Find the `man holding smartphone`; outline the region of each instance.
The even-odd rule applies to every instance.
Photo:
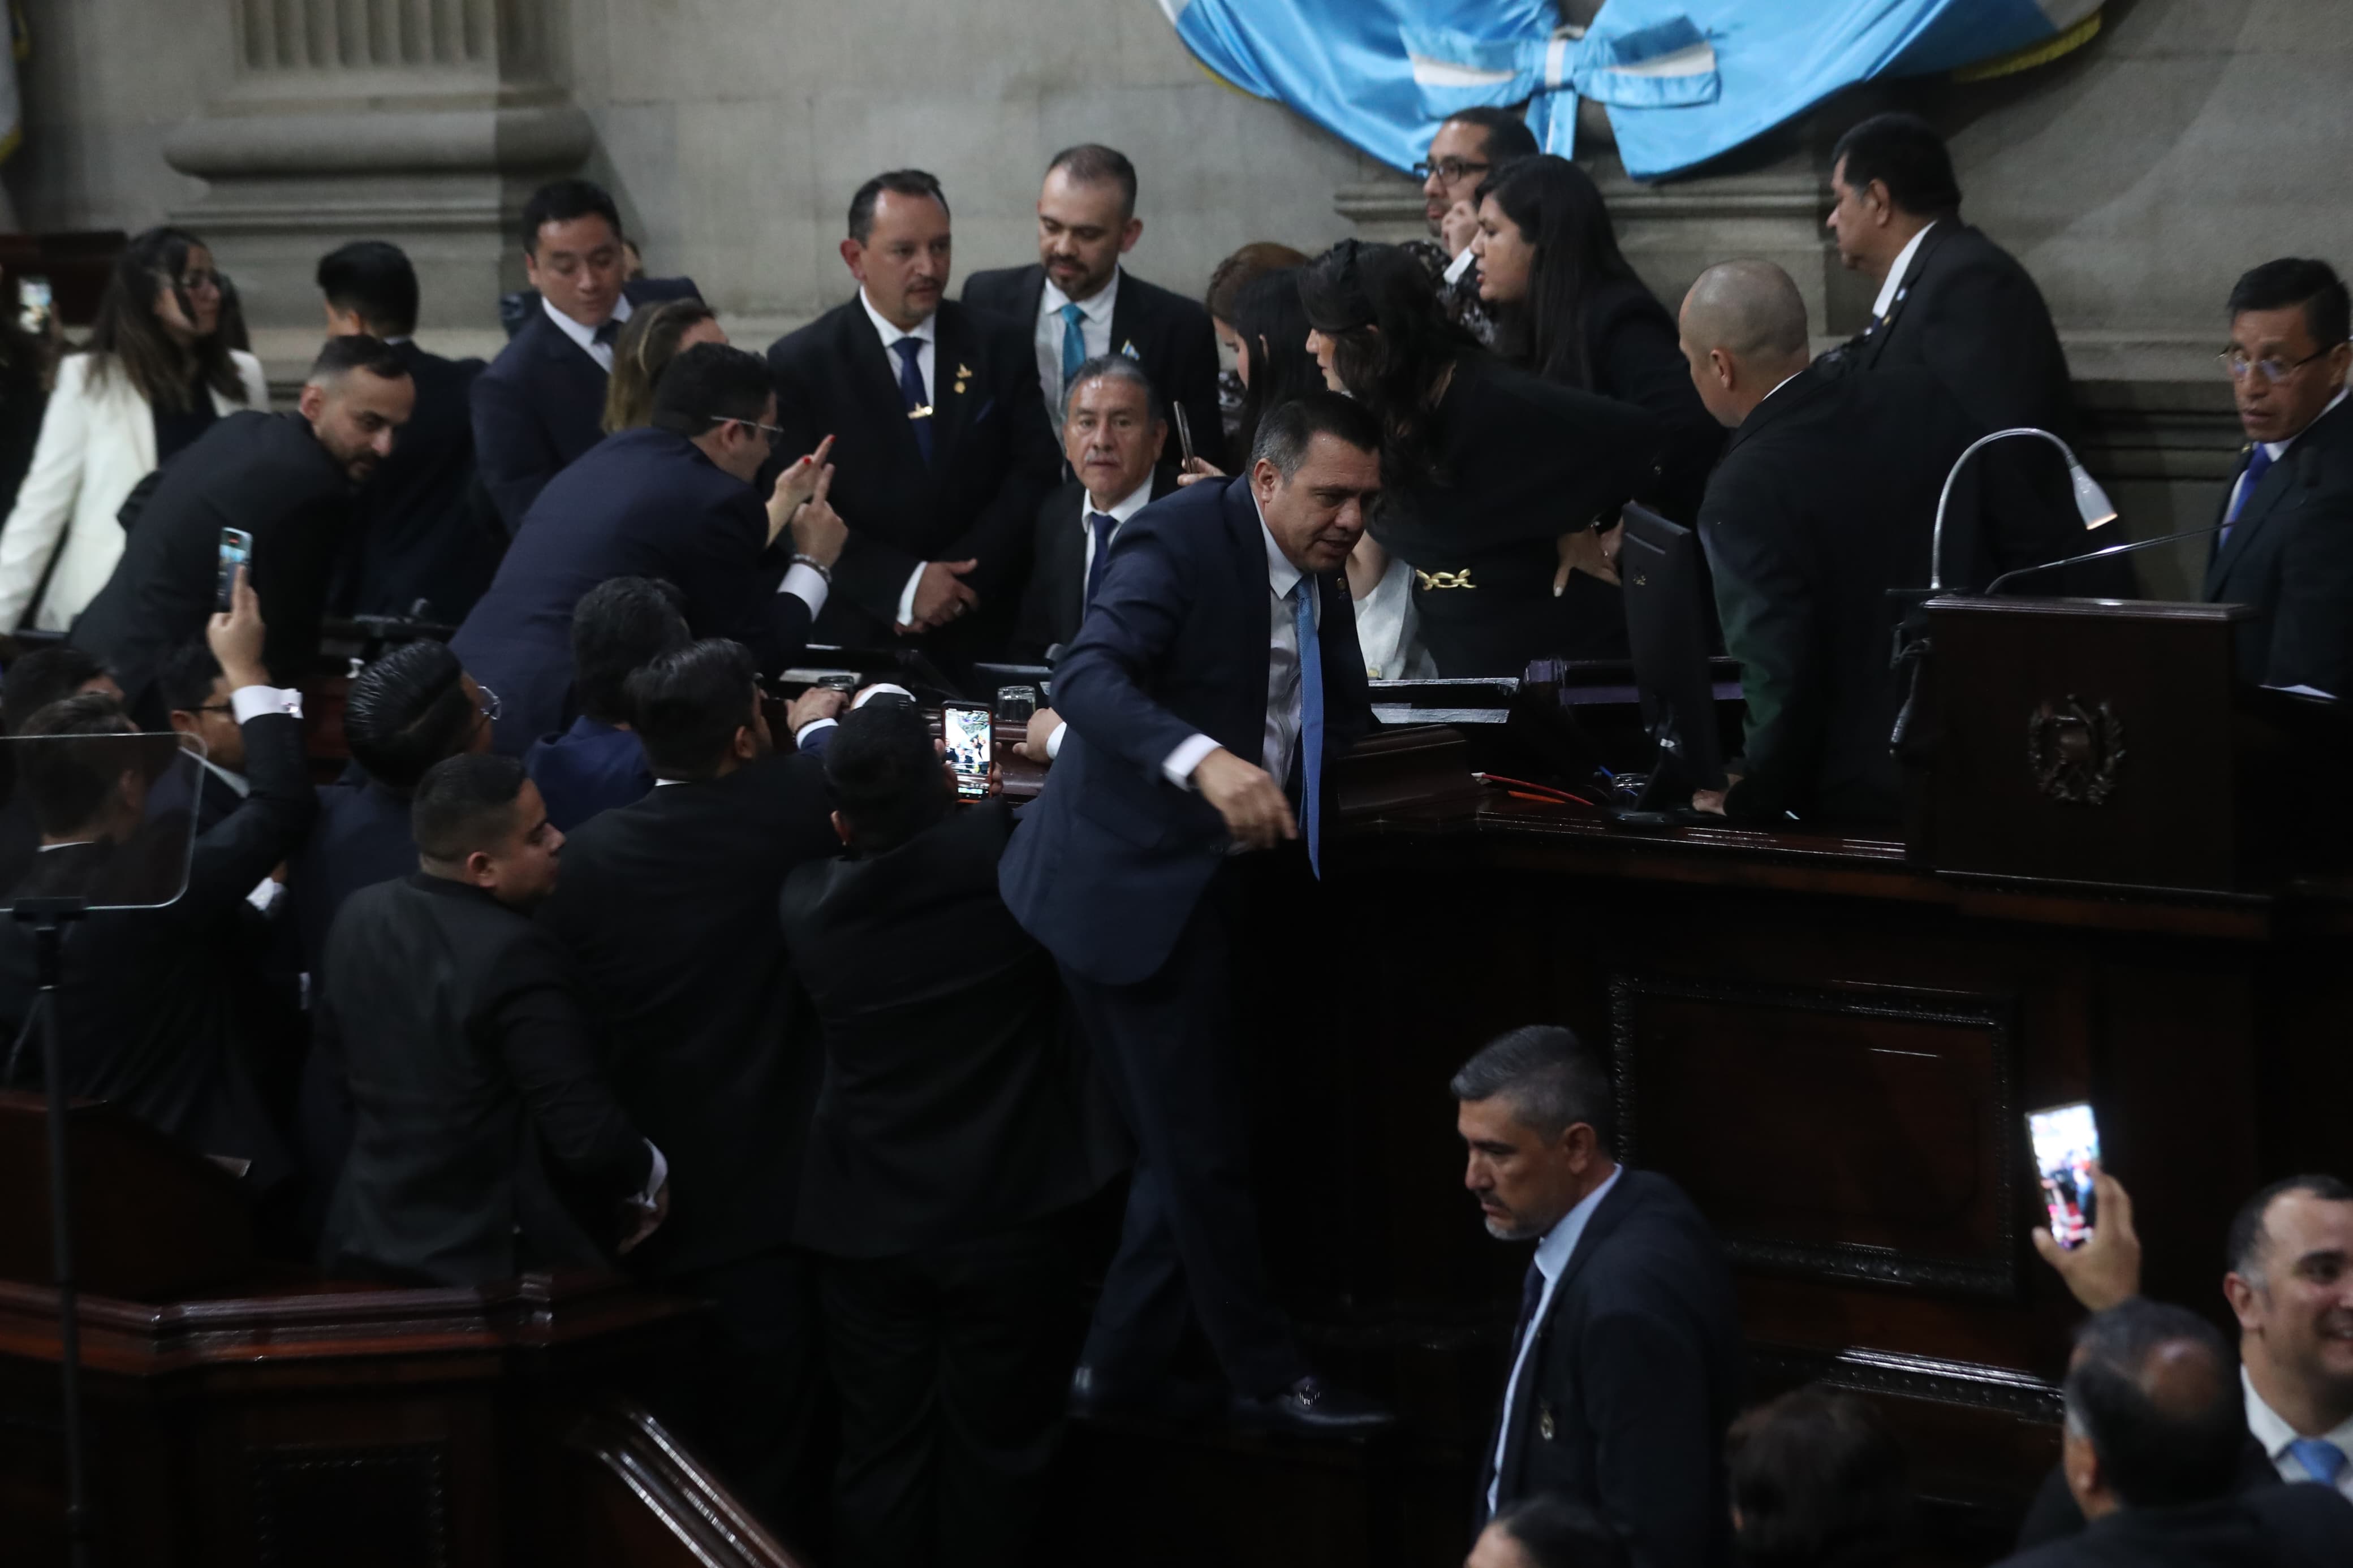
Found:
[[[314,659],[331,574],[351,521],[356,494],[389,454],[414,405],[414,389],[404,363],[378,339],[355,335],[332,339],[315,360],[294,413],[239,412],[222,418],[161,473],[111,577],[75,624],[67,639],[113,668],[134,715],[153,728],[163,727],[153,705],[153,679],[167,654],[200,635],[216,609],[227,534],[232,552],[250,547],[250,576],[269,634],[263,658],[276,682],[299,687]]]

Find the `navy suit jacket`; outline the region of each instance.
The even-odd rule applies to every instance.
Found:
[[[926,644],[968,657],[991,655],[1009,633],[1028,571],[1030,528],[1037,506],[1059,476],[1060,463],[1039,391],[1036,360],[1027,329],[948,300],[938,307],[934,359],[932,459],[923,459],[887,351],[860,300],[855,297],[772,345],[767,357],[778,395],[779,457],[810,451],[829,433],[836,475],[828,499],[849,528],[820,629],[824,640],[857,647],[894,647],[893,621],[905,582],[923,562],[976,560],[980,563],[965,580],[980,597],[979,611],[931,636]]]
[[[655,782],[636,733],[583,715],[565,733],[545,735],[532,742],[523,759],[527,773],[541,790],[550,821],[565,835],[607,810],[635,804],[652,791]]]
[[[2345,698],[2353,696],[2353,398],[2315,419],[2255,485],[2226,542],[2214,542],[2201,595],[2207,602],[2247,604],[2260,613],[2234,627],[2237,676],[2245,682],[2271,685],[2305,685]],[[2241,457],[2214,520],[2221,522],[2253,447]]]
[[[1247,482],[1200,482],[1142,510],[1120,530],[1095,599],[1055,675],[1054,707],[1071,726],[1041,794],[1027,811],[1001,865],[1001,891],[1018,921],[1060,962],[1083,977],[1111,985],[1142,982],[1162,967],[1230,841],[1219,813],[1196,793],[1170,784],[1161,770],[1166,756],[1198,732],[1252,763],[1263,754],[1272,605],[1262,528]],[[1372,724],[1368,693],[1344,573],[1323,575],[1318,640],[1325,696],[1325,825],[1331,824],[1331,761],[1344,754]]]
[[[608,373],[549,320],[543,309],[535,309],[488,368],[473,379],[470,393],[474,447],[480,479],[507,531],[517,531],[547,482],[600,441]],[[639,279],[626,285],[623,292],[633,307],[700,294],[691,279]]]
[[[413,874],[420,868],[410,821],[410,802],[376,783],[353,764],[340,782],[317,789],[320,815],[308,837],[290,865],[287,886],[314,986],[322,983],[327,933],[345,900],[364,887]]]
[[[1145,281],[1122,267],[1113,305],[1108,349],[1113,354],[1126,354],[1141,366],[1166,405],[1184,406],[1198,453],[1213,462],[1224,462],[1223,427],[1216,392],[1219,363],[1213,329],[1206,309],[1198,301]],[[965,303],[1027,325],[1034,334],[1047,278],[1042,265],[1033,263],[1026,267],[975,272],[967,278],[961,295]],[[1178,452],[1173,416],[1167,453],[1173,464]],[[1050,405],[1060,388],[1050,384],[1040,389]]]
[[[689,439],[648,426],[615,434],[555,478],[532,509],[491,584],[450,643],[470,674],[501,699],[498,749],[512,755],[571,721],[572,615],[580,597],[612,576],[666,578],[682,592],[686,618],[697,637],[730,637],[749,647],[764,669],[773,671],[797,656],[807,637],[810,612],[800,597],[776,592],[787,563],[787,551],[768,546],[766,510],[751,487],[721,470]]]

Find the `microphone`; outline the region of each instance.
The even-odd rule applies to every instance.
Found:
[[[2220,533],[2231,525],[2225,523],[2179,531],[2139,541],[2129,542],[2060,560],[2014,569],[1996,576],[1983,591],[1984,596],[1994,596],[2007,584],[2019,577],[2095,561],[2187,540]]]

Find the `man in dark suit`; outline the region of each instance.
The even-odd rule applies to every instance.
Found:
[[[1732,1562],[1724,1438],[1743,1395],[1745,1359],[1729,1266],[1706,1220],[1667,1177],[1620,1166],[1611,1156],[1616,1117],[1608,1072],[1567,1028],[1533,1026],[1499,1037],[1471,1059],[1450,1083],[1469,1158],[1463,1183],[1477,1197],[1492,1236],[1538,1243],[1525,1277],[1499,1416],[1483,1451],[1473,1527],[1521,1498],[1550,1491],[1597,1509],[1627,1540],[1636,1568],[1718,1568]]]
[[[839,565],[838,591],[817,626],[818,640],[875,648],[920,634],[927,649],[953,664],[996,654],[1010,633],[1027,569],[1029,523],[1059,471],[1027,323],[1004,321],[944,300],[951,262],[950,214],[936,178],[905,169],[870,179],[853,196],[841,252],[860,295],[773,344],[768,353],[786,451],[807,451],[831,434],[839,475],[832,500],[852,531]]]
[[[420,871],[361,890],[346,902],[330,935],[326,984],[318,1000],[318,1047],[346,1091],[354,1136],[328,1210],[320,1261],[331,1270],[440,1285],[479,1285],[537,1268],[601,1268],[649,1235],[668,1210],[667,1163],[616,1101],[602,1068],[603,1032],[586,1005],[576,969],[528,914],[554,888],[563,842],[517,761],[490,754],[459,754],[436,764],[419,784],[412,807]]]
[[[2032,278],[2012,256],[1959,217],[1961,197],[1948,151],[1936,131],[1915,115],[1890,112],[1852,126],[1834,148],[1834,207],[1828,220],[1844,265],[1879,284],[1871,327],[1835,353],[1848,368],[1872,373],[1905,367],[1935,374],[1982,433],[2024,426],[2049,431],[2072,445],[2078,439],[2070,374],[2052,316]],[[1956,512],[1987,517],[1984,555],[1947,557],[1945,581],[1981,586],[2000,572],[2081,554],[2124,540],[2120,526],[2087,536],[2073,508],[2066,462],[2045,442],[2020,438],[1987,450],[1955,486]],[[2129,593],[2131,577],[2122,562],[2075,569],[2063,584],[2070,592]]]
[[[292,1166],[261,1095],[247,980],[252,969],[246,898],[301,842],[315,814],[295,694],[271,687],[260,658],[266,634],[253,590],[240,584],[232,613],[213,616],[206,636],[227,676],[242,740],[248,792],[236,807],[195,839],[185,893],[165,908],[92,912],[63,946],[63,978],[56,1000],[68,1092],[110,1100],[201,1152],[248,1162],[242,1184],[258,1197],[276,1196]],[[119,783],[94,810],[88,792],[49,787],[40,771],[28,770],[26,786],[49,858],[86,857],[129,836],[104,827],[123,795]],[[14,1039],[37,995],[36,953],[28,927],[12,921],[0,933],[0,1016]],[[24,734],[107,735],[134,729],[120,706],[102,695],[81,695],[43,710],[26,723]]]
[[[2201,596],[2209,602],[2249,604],[2259,613],[2235,628],[2236,673],[2242,681],[2353,696],[2353,415],[2344,408],[2349,367],[2348,288],[2325,262],[2286,258],[2255,268],[2238,280],[2230,300],[2232,339],[2225,362],[2233,378],[2238,413],[2249,440],[2216,519],[2226,526],[2212,546]]]
[[[1788,274],[1767,261],[1740,260],[1714,267],[1695,282],[1681,310],[1682,346],[1704,404],[1735,433],[1701,505],[1698,522],[1728,653],[1742,662],[1746,755],[1726,770],[1738,776],[1728,792],[1703,791],[1694,805],[1757,820],[1881,821],[1900,816],[1900,780],[1889,742],[1903,689],[1888,656],[1897,618],[1888,590],[1925,587],[1937,496],[1948,466],[1980,432],[1931,376],[1895,369],[1864,376],[1809,363],[1806,309]],[[1974,536],[1973,523],[1947,538],[1948,552]]]
[[[375,338],[350,336],[330,339],[311,368],[295,414],[237,413],[217,421],[163,472],[108,583],[77,619],[68,638],[112,668],[134,713],[152,712],[149,687],[164,655],[202,633],[217,605],[221,531],[233,527],[251,534],[250,574],[269,629],[265,659],[275,679],[294,687],[311,672],[332,569],[352,519],[355,495],[391,454],[414,403],[414,385],[402,361]]]
[[[470,384],[485,367],[480,359],[451,360],[425,352],[413,341],[418,314],[418,284],[409,259],[397,247],[378,240],[345,245],[320,260],[317,274],[331,336],[369,334],[385,342],[406,368],[416,390],[415,412],[360,504],[343,609],[359,615],[409,616],[423,603],[422,619],[455,625],[489,584],[506,538],[476,477],[470,400]]]
[[[2079,1331],[2065,1384],[2067,1415],[2062,1465],[2067,1486],[2089,1523],[2081,1532],[2008,1558],[2005,1568],[2239,1568],[2242,1565],[2301,1565],[2353,1562],[2353,1504],[2329,1485],[2277,1485],[2247,1489],[2240,1482],[2241,1457],[2249,1436],[2245,1405],[2228,1347],[2210,1322],[2185,1309],[2137,1297],[2092,1317]]]
[[[1177,489],[1173,472],[1160,466],[1168,431],[1164,405],[1155,385],[1134,361],[1112,354],[1087,362],[1074,377],[1061,424],[1064,456],[1075,477],[1047,498],[1037,513],[1031,568],[1014,644],[1017,656],[1038,660],[1075,637],[1092,590],[1108,564],[1111,543],[1121,528],[1147,504]]]
[[[670,1223],[637,1261],[670,1289],[715,1303],[715,1331],[681,1418],[757,1510],[778,1528],[805,1529],[825,1489],[811,1449],[818,1381],[814,1272],[790,1243],[805,1136],[818,1078],[819,1049],[775,917],[776,900],[791,868],[836,851],[821,772],[814,759],[776,753],[759,701],[753,657],[738,644],[712,639],[664,652],[628,678],[628,700],[647,759],[665,784],[638,802],[599,814],[567,843],[563,882],[539,918],[590,977],[595,1001],[613,1026],[612,1080],[622,1105],[670,1160],[673,1204]]]
[[[665,579],[680,589],[688,623],[698,636],[729,637],[749,647],[765,670],[778,670],[798,654],[826,602],[835,558],[842,552],[843,526],[825,500],[825,477],[813,454],[790,466],[765,497],[756,484],[771,455],[776,398],[758,358],[723,344],[705,343],[683,352],[667,367],[657,388],[651,426],[618,433],[553,481],[533,509],[554,525],[522,533],[509,551],[491,586],[451,642],[470,670],[501,695],[498,749],[515,754],[574,717],[571,631],[575,605],[595,585],[621,575]]]
[[[1199,484],[1142,511],[1121,530],[1089,615],[1057,672],[1056,699],[1068,725],[1043,793],[1026,814],[1002,865],[1001,888],[1014,917],[1058,960],[1138,1150],[1120,1250],[1110,1268],[1074,1391],[1082,1407],[1101,1409],[1162,1399],[1189,1308],[1214,1350],[1244,1420],[1304,1434],[1356,1433],[1388,1423],[1386,1411],[1312,1376],[1266,1278],[1248,1180],[1230,969],[1239,919],[1268,881],[1317,868],[1332,761],[1370,727],[1369,704],[1343,566],[1379,488],[1379,428],[1366,409],[1336,394],[1315,393],[1281,406],[1263,422],[1249,474]],[[1309,864],[1273,850],[1303,837]]]
[[[614,342],[638,305],[699,295],[691,279],[627,280],[625,246],[617,209],[609,195],[586,180],[565,179],[543,186],[526,202],[522,219],[525,274],[542,297],[538,310],[470,386],[471,422],[480,479],[507,532],[519,531],[549,480],[599,442]]]
[[[828,1355],[844,1411],[836,1561],[849,1567],[1031,1563],[1083,1321],[1067,1213],[1116,1173],[1117,1149],[1091,1107],[1085,1058],[1069,1028],[1052,959],[1016,924],[997,892],[997,868],[1014,821],[1001,800],[961,808],[922,715],[907,702],[875,702],[844,717],[824,756],[845,858],[807,861],[787,877],[781,906],[785,947],[823,1026],[825,1073],[812,1127],[796,1234],[820,1257]]]
[[[675,585],[660,579],[625,577],[607,580],[582,597],[575,612],[572,628],[575,703],[580,714],[567,730],[534,740],[524,755],[525,767],[546,800],[551,820],[568,834],[604,810],[638,802],[654,788],[654,776],[632,727],[625,687],[628,677],[660,655],[695,640],[682,612],[684,598]]]
[[[1135,246],[1145,225],[1134,214],[1137,185],[1135,168],[1126,156],[1107,146],[1084,144],[1061,151],[1049,164],[1037,210],[1039,262],[1030,266],[977,272],[968,278],[961,297],[968,306],[1030,326],[1042,396],[1058,432],[1081,364],[1108,355],[1124,356],[1138,364],[1169,404],[1182,407],[1203,455],[1217,458],[1221,432],[1217,403],[1218,354],[1213,329],[1203,305],[1127,273],[1119,258]]]

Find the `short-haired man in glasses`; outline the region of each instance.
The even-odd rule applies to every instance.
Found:
[[[584,710],[575,684],[572,633],[575,606],[596,585],[617,577],[658,578],[677,587],[686,622],[700,634],[736,640],[751,650],[762,672],[774,674],[798,656],[826,600],[847,531],[828,500],[829,441],[801,457],[767,485],[778,419],[767,368],[757,356],[723,343],[691,346],[668,365],[657,388],[650,426],[614,434],[554,478],[533,504],[489,589],[451,642],[469,672],[501,694],[495,747],[510,755],[565,727]]]
[[[2230,296],[2231,339],[2221,363],[2233,381],[2236,407],[2248,441],[2221,505],[2201,595],[2209,602],[2248,604],[2258,613],[2235,626],[2236,675],[2246,682],[2343,696],[2353,690],[2353,414],[2343,410],[2353,358],[2347,286],[2325,261],[2290,258],[2265,262],[2242,276]]]

